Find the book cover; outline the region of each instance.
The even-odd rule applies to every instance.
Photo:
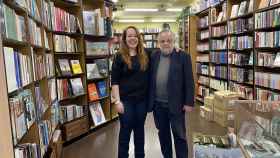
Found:
[[[275,60],[274,58],[273,66],[278,67],[280,67],[280,53],[279,51],[276,55]]]
[[[5,21],[5,26],[6,30],[5,28],[6,36],[7,38],[17,40],[17,31],[16,26],[15,13],[12,9],[7,6],[8,5],[3,4],[4,15]]]
[[[238,16],[244,15],[247,8],[246,9],[247,4],[247,1],[242,1],[239,8],[238,12]]]
[[[100,73],[99,72],[97,65],[94,63],[90,63],[92,64],[86,64],[87,72],[87,79],[91,79],[100,78],[102,77]]]
[[[261,0],[259,6],[258,10],[259,9],[260,9],[268,7],[270,3],[270,0]]]
[[[109,50],[108,42],[88,42],[87,40],[86,45],[87,56],[88,55],[107,55],[110,53],[108,52]]]
[[[98,91],[99,96],[100,98],[108,96],[107,95],[107,90],[106,81],[101,81],[97,83]]]
[[[95,62],[98,68],[99,72],[103,77],[107,77],[108,75],[108,65],[109,67],[108,59],[98,59],[96,60],[95,61]]]
[[[72,68],[73,74],[81,74],[82,72],[82,70],[79,60],[70,60]]]
[[[92,83],[88,84],[88,91],[89,99],[90,101],[94,101],[98,99],[99,99],[99,97],[95,83]]]
[[[17,96],[16,96],[13,101],[14,101],[14,102],[13,106],[14,104],[15,117],[16,133],[17,135],[16,136],[17,140],[21,139],[21,138],[27,131],[27,126],[26,121],[25,117],[26,118],[24,110],[24,107],[19,97]]]
[[[91,11],[83,11],[83,15],[84,27],[84,32],[85,34],[96,35],[97,33],[96,28],[97,28],[95,20],[96,13]]]
[[[238,16],[238,12],[239,6],[238,4],[232,6],[231,14],[231,18],[237,17]]]
[[[89,105],[90,111],[93,121],[94,125],[97,126],[105,122],[106,121],[102,108],[100,103],[99,102],[97,103],[93,103]]]
[[[270,2],[270,6],[275,5],[280,3],[280,0],[271,0]]]
[[[72,89],[73,95],[77,96],[78,95],[84,94],[84,90],[83,85],[81,79],[82,78],[73,78],[75,79],[70,79]]]
[[[68,59],[58,59],[59,68],[61,75],[72,75],[71,70]]]
[[[31,91],[32,90],[26,89],[28,90],[25,90],[19,94],[20,97],[22,101],[22,103],[25,108],[25,117],[27,124],[28,130],[35,121],[36,119],[36,112],[34,103],[33,98]]]
[[[16,77],[16,68],[14,58],[14,52],[13,48],[7,47],[2,48],[4,49],[4,53],[5,65],[6,73],[8,88],[8,92],[11,92],[19,88],[17,84]]]
[[[217,21],[217,22],[221,22],[223,19],[224,12],[222,11],[221,11],[218,16]]]
[[[253,12],[254,8],[254,0],[250,0],[248,8],[248,13],[249,13]]]

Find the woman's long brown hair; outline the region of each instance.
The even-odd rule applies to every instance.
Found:
[[[136,50],[138,58],[140,65],[140,69],[143,71],[147,69],[148,65],[148,58],[146,53],[145,52],[143,44],[143,41],[139,32],[137,28],[133,26],[128,26],[123,32],[122,37],[120,51],[120,53],[124,61],[128,66],[129,69],[133,68],[132,67],[131,57],[129,53],[129,49],[127,44],[126,42],[127,30],[130,29],[134,29],[136,33],[138,40],[138,44]]]

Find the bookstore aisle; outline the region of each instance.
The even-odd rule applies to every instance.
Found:
[[[78,141],[65,147],[63,150],[63,158],[88,158],[86,157],[95,158],[112,158],[117,157],[117,150],[119,123],[118,121],[115,121],[102,128],[90,135],[85,137]],[[187,121],[188,131],[192,132],[196,131],[197,132],[203,132],[204,134],[215,135],[226,135],[226,130],[222,127],[213,122],[206,121],[199,116],[199,108],[197,105],[195,109],[187,118],[186,117]],[[145,139],[145,143],[146,157],[149,158],[161,158],[161,153],[160,146],[157,133],[157,130],[154,124],[153,114],[149,113],[147,117],[145,128],[146,135]],[[129,150],[130,158],[134,158],[133,143],[133,139],[130,142],[130,152]],[[191,146],[190,142],[188,146]]]

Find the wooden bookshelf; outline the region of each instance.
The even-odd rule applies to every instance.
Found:
[[[88,37],[83,33],[84,29],[83,16],[82,11],[100,8],[101,12],[101,17],[107,20],[112,17],[105,17],[105,4],[109,9],[109,15],[112,15],[112,3],[106,3],[102,0],[96,1],[78,0],[78,3],[72,3],[59,0],[54,1],[52,0],[35,1],[39,11],[39,15],[28,11],[28,9],[17,4],[12,0],[4,0],[4,4],[11,9],[5,9],[12,14],[11,20],[15,15],[20,16],[20,24],[26,26],[25,30],[20,30],[17,35],[12,35],[10,30],[7,31],[8,37],[4,36],[3,31],[0,37],[0,48],[9,47],[9,53],[7,49],[1,49],[0,62],[2,75],[0,79],[3,88],[0,91],[1,95],[0,100],[3,104],[1,107],[1,127],[3,133],[1,139],[1,154],[5,157],[13,158],[18,146],[27,145],[24,143],[34,143],[41,147],[38,148],[38,152],[42,153],[41,157],[60,157],[62,151],[55,148],[57,146],[53,140],[53,134],[55,130],[62,129],[62,134],[65,141],[69,141],[82,135],[89,132],[91,122],[88,107],[88,102],[86,70],[86,56],[85,41]],[[23,119],[26,125],[26,131],[18,137],[14,131],[11,125],[14,119],[9,100],[9,98],[13,98],[23,94],[29,90],[27,94],[33,101],[35,117],[33,123],[25,122],[25,116]],[[58,84],[57,80],[66,79],[69,85],[72,88],[70,80],[74,78],[80,78],[84,89],[84,93],[77,95],[70,95],[62,100],[58,100]],[[84,113],[86,114],[79,119],[75,119],[68,123],[60,125],[57,116],[59,115],[61,106],[66,106],[70,104],[76,104],[84,107]],[[49,4],[53,2],[53,7],[60,8],[60,12],[64,12],[62,16],[66,16],[66,13],[70,14],[74,19],[78,21],[77,28],[72,29],[72,24],[65,24],[70,27],[56,29],[52,23],[53,18],[55,18],[55,10],[49,11],[49,15],[45,12],[40,12],[44,9],[48,9],[51,5]],[[58,59],[67,59],[72,71],[72,66],[69,60],[78,60],[83,73],[68,75],[60,75],[58,71],[59,67],[56,63]],[[8,77],[9,73],[5,74],[10,68],[7,61],[5,61],[5,56],[9,55],[11,56],[10,52],[19,56],[16,67],[17,86],[12,89],[6,87],[10,87]],[[102,107],[107,121],[112,120],[109,81],[109,77],[105,77],[108,96],[100,99],[105,103]],[[57,43],[55,35],[60,35],[66,40],[71,39],[65,44]],[[41,130],[47,130],[50,135],[48,136],[49,140],[47,144],[43,144],[45,137]],[[106,40],[110,39],[110,33],[106,33],[106,35],[102,36],[101,40]],[[58,44],[59,47],[64,46],[65,51],[56,51]],[[90,38],[91,42],[100,41],[100,38]],[[73,43],[67,43],[72,40],[76,40],[75,49]],[[27,78],[22,75],[26,73],[19,71],[26,71]],[[112,56],[108,55],[101,58],[109,58]],[[21,27],[16,25],[14,29],[18,29]],[[46,127],[47,124],[51,124],[51,128]],[[5,19],[6,11],[2,18]],[[22,41],[20,37],[25,37]],[[26,57],[26,60],[20,59]],[[22,64],[18,62],[27,62]],[[18,141],[14,142],[16,137]],[[28,112],[24,110],[24,114]],[[19,84],[21,79],[22,84]],[[19,69],[26,68],[23,70]]]

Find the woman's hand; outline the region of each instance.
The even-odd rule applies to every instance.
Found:
[[[117,101],[115,104],[115,108],[118,113],[123,114],[124,112],[124,107],[122,102],[121,101]]]

